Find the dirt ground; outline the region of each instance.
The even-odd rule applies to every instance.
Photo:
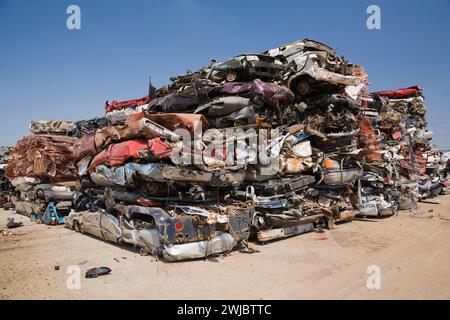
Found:
[[[380,220],[356,221],[339,225],[334,231],[314,232],[262,245],[254,245],[260,252],[252,254],[236,251],[228,255],[203,260],[169,263],[142,256],[132,247],[115,245],[89,236],[80,234],[60,226],[48,226],[31,222],[28,218],[0,209],[0,229],[4,229],[8,216],[24,223],[23,227],[11,230],[13,235],[0,235],[0,299],[450,299],[450,209],[450,195],[437,198],[441,205],[420,203],[422,213],[414,216],[403,210],[396,216]],[[66,282],[69,276],[67,272],[70,265],[77,265],[81,271],[81,289],[68,289]],[[373,264],[380,268],[380,289],[369,290],[366,285],[368,277],[367,268]],[[83,274],[91,267],[107,266],[112,269],[111,274],[93,279],[86,279]]]

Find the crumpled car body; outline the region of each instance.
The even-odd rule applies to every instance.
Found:
[[[363,169],[359,162],[355,161],[344,162],[343,160],[339,161],[331,158],[325,158],[322,164],[322,168],[323,182],[328,185],[349,185],[354,183],[357,179],[361,177],[363,173]]]
[[[32,133],[37,134],[46,134],[65,135],[67,134],[69,130],[74,124],[73,122],[63,121],[43,120],[39,120],[41,121],[32,121],[29,127],[29,129]]]
[[[256,79],[251,82],[227,82],[223,83],[211,90],[211,94],[215,96],[226,96],[230,95],[253,99],[257,96],[259,96],[263,98],[264,103],[271,107],[279,107],[288,105],[294,103],[295,99],[294,93],[286,87],[272,83],[260,81],[259,79]]]
[[[106,148],[113,143],[119,143],[128,140],[140,138],[145,138],[149,139],[158,138],[172,138],[176,139],[180,136],[173,131],[179,128],[188,130],[192,133],[199,125],[204,123],[204,128],[207,129],[206,120],[202,115],[166,114],[149,114],[145,112],[141,112],[129,115],[125,125],[107,126],[99,129],[76,140],[73,147],[73,156],[76,162],[77,162],[89,155],[94,156]],[[168,127],[172,128],[172,130],[167,128]]]
[[[354,206],[358,211],[356,216],[363,217],[376,217],[378,218],[390,216],[396,213],[401,205],[401,196],[405,196],[410,197],[411,195],[405,188],[407,185],[403,183],[401,187],[402,192],[399,191],[385,184],[385,178],[374,172],[370,167],[366,166],[364,173],[360,178],[360,183],[358,186],[358,194],[360,194],[360,198],[353,200],[355,201]]]
[[[251,199],[255,210],[252,219],[252,237],[258,241],[264,243],[272,240],[279,239],[311,231],[315,229],[315,227],[324,216],[320,207],[309,201],[304,198],[304,193],[315,180],[313,176],[304,175],[287,178],[281,178],[268,180],[264,182],[254,182],[247,185],[245,191],[238,192],[237,195],[246,199]]]
[[[34,188],[36,195],[36,199],[41,199],[48,203],[53,202],[68,201],[72,200],[76,192],[74,189],[66,186],[60,186],[49,184],[37,184]]]
[[[205,79],[196,80],[192,83],[167,94],[151,101],[148,105],[148,111],[151,113],[161,112],[166,113],[185,112],[195,108],[196,105],[206,102],[209,98],[209,93],[218,85],[213,82]]]
[[[11,196],[12,186],[9,180],[4,177],[4,172],[0,164],[0,207],[8,206],[10,204]]]
[[[139,106],[135,108],[126,108],[117,110],[113,110],[105,114],[105,118],[108,122],[108,124],[113,125],[124,125],[129,115],[146,111],[148,108],[148,104],[145,105]]]
[[[10,159],[5,169],[5,176],[12,180],[19,177],[35,177],[49,180],[53,183],[75,181],[77,177],[77,172],[73,156],[73,146],[76,140],[75,138],[64,136],[43,134],[41,135],[30,135],[18,141],[16,145],[12,150]]]
[[[279,59],[269,55],[259,54],[243,54],[222,62],[215,62],[209,67],[206,78],[217,82],[228,81],[228,82],[252,80],[256,78],[263,80],[273,80],[280,77],[284,70],[284,65]]]
[[[60,185],[37,183],[28,183],[25,181],[19,185],[14,181],[16,189],[13,196],[12,195],[11,200],[14,205],[16,212],[28,216],[35,214],[39,215],[43,213],[49,204],[53,202],[59,209],[66,209],[67,207],[71,207],[72,200],[77,192],[72,187]]]
[[[191,183],[204,184],[212,186],[225,186],[238,184],[242,182],[245,176],[241,173],[231,174],[225,170],[210,172],[184,167],[180,167],[159,163],[137,163],[129,162],[122,166],[111,168],[104,165],[98,165],[90,176],[93,182],[101,186],[135,187],[137,181],[156,182],[168,182]]]
[[[198,133],[208,129],[208,123],[206,119],[203,115],[198,114],[178,113],[160,113],[156,114],[146,114],[145,117],[150,120],[160,125],[169,130],[174,131],[178,129],[183,129],[188,131],[193,136]],[[176,137],[176,135],[160,135],[163,137]]]
[[[432,176],[424,175],[419,177],[418,189],[419,197],[420,199],[424,199],[437,196],[438,195],[447,187],[447,182],[439,177],[437,176]]]
[[[380,91],[372,93],[373,95],[377,95],[394,99],[403,99],[412,97],[419,96],[422,94],[422,90],[423,89],[418,86],[411,86],[411,87],[399,89],[383,91]]]
[[[292,207],[290,208],[287,202],[282,199],[264,199],[263,197],[259,197],[258,201],[255,206],[256,212],[253,218],[254,236],[258,242],[264,242],[296,235],[315,230],[315,225],[324,216],[317,207],[317,212],[311,214],[306,212],[302,206]]]
[[[108,241],[119,243],[126,243],[137,246],[143,252],[161,256],[168,261],[177,261],[189,259],[203,258],[215,254],[230,251],[241,241],[248,239],[249,233],[248,212],[237,211],[236,216],[224,216],[210,223],[206,220],[212,218],[211,213],[204,209],[186,206],[180,206],[173,209],[165,210],[161,208],[153,208],[137,206],[118,206],[119,215],[113,215],[104,210],[75,212],[69,214],[64,222],[66,227],[90,234]],[[177,214],[171,210],[178,210]]]
[[[8,161],[10,156],[11,150],[13,148],[8,147],[0,146],[0,165],[6,164]]]
[[[226,97],[222,97],[216,98],[206,104],[198,107],[195,113],[204,112],[206,111],[206,115],[209,117],[219,117],[226,116],[250,106],[250,99],[236,96],[228,96]]]
[[[352,66],[343,57],[338,57],[333,49],[319,42],[313,40],[305,39],[296,42],[281,46],[267,51],[267,54],[276,57],[281,57],[285,59],[289,70],[285,76],[287,79],[287,85],[291,90],[300,95],[307,95],[322,90],[327,91],[329,87],[344,86],[358,86],[361,82],[359,77],[353,74]]]
[[[46,206],[42,203],[38,203],[33,200],[23,199],[21,199],[15,196],[11,196],[11,201],[14,206],[15,210],[16,213],[24,215],[29,217],[33,214],[42,214],[45,210]]]
[[[426,168],[429,169],[433,169],[440,166],[444,166],[446,162],[442,161],[442,154],[440,151],[436,150],[431,150],[423,153],[422,154],[423,158],[427,159],[426,160]]]
[[[97,117],[92,119],[86,120],[77,121],[75,122],[68,128],[67,133],[68,136],[72,136],[78,138],[80,138],[87,134],[88,134],[98,129],[105,127],[110,124],[110,123],[107,117]]]
[[[91,174],[98,165],[104,164],[113,167],[122,165],[129,159],[145,159],[149,160],[154,159],[159,159],[170,156],[171,146],[164,142],[160,138],[148,139],[140,139],[129,140],[119,143],[110,145],[105,149],[94,157],[88,170]]]
[[[325,170],[323,177],[324,184],[325,183],[329,185],[348,185],[354,183],[358,177],[362,175],[362,169],[360,168],[351,168],[347,169],[343,168],[344,169],[329,170]]]
[[[366,196],[362,198],[362,203],[358,206],[358,210],[357,216],[368,217],[384,217],[393,215],[397,212],[398,206],[395,201],[387,201],[381,196]]]
[[[272,196],[278,194],[287,194],[291,192],[300,190],[314,183],[316,179],[312,176],[308,175],[297,175],[297,176],[285,178],[269,179],[263,182],[252,182],[251,185],[254,189],[256,193],[265,196]]]
[[[120,110],[130,108],[134,108],[145,105],[149,104],[150,100],[150,96],[146,96],[144,97],[139,99],[135,99],[118,102],[119,101],[114,101],[110,103],[106,100],[105,107],[105,111],[107,112],[111,112],[114,110]]]

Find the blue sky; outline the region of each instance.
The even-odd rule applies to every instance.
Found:
[[[289,42],[308,37],[327,43],[352,62],[363,65],[368,73],[372,91],[397,88],[418,84],[424,88],[428,110],[429,128],[435,132],[434,142],[442,148],[450,149],[450,0],[416,1],[300,1],[244,1],[178,0],[174,1],[68,0],[0,0],[0,145],[13,145],[17,139],[29,134],[28,125],[32,119],[79,120],[102,115],[105,100],[138,98],[146,95],[149,74],[157,87],[169,82],[169,77],[207,65],[211,59],[223,59],[245,52],[258,52]],[[381,30],[369,30],[366,26],[366,9],[372,3],[381,7]],[[81,7],[81,30],[66,29],[67,8],[71,3]]]

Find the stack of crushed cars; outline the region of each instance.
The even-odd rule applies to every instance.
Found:
[[[354,183],[362,174],[362,167],[356,156],[362,100],[367,95],[367,77],[361,68],[336,55],[333,49],[321,43],[307,39],[261,53],[240,55],[222,62],[215,61],[200,70],[171,78],[171,84],[150,91],[149,95],[135,100],[106,102],[105,108],[108,125],[84,136],[75,143],[74,154],[82,190],[76,197],[75,210],[66,220],[66,225],[79,231],[90,233],[111,241],[131,243],[141,248],[144,253],[151,253],[171,261],[202,257],[231,250],[238,245],[246,247],[248,239],[263,242],[309,231],[353,218],[358,212],[352,204]]]
[[[33,134],[18,141],[15,147],[11,150],[8,163],[5,169],[5,175],[9,180],[13,190],[11,200],[16,212],[36,219],[48,224],[60,224],[70,211],[72,207],[72,200],[75,195],[78,182],[78,173],[73,158],[73,147],[78,138],[95,127],[96,119],[91,121],[72,122],[64,121],[39,121],[31,123],[29,129]]]
[[[225,61],[214,61],[204,68],[171,78],[171,83],[158,89],[150,86],[148,95],[139,99],[105,102],[105,117],[81,122],[60,122],[44,121],[32,123],[31,130],[34,134],[16,145],[7,168],[8,176],[19,191],[31,185],[34,192],[38,183],[68,187],[72,193],[72,210],[64,220],[66,227],[117,243],[127,243],[138,247],[142,254],[150,254],[171,261],[199,258],[231,251],[237,246],[249,250],[249,239],[262,243],[326,227],[332,229],[336,222],[351,221],[356,216],[382,217],[395,214],[399,208],[413,208],[416,201],[445,191],[442,154],[430,143],[430,134],[426,129],[422,93],[419,87],[369,94],[367,75],[360,66],[350,63],[328,46],[313,40],[305,39],[256,54],[243,54]],[[69,149],[61,151],[61,138]],[[24,190],[21,197],[26,199],[29,194]]]
[[[448,193],[445,175],[445,169],[448,157],[436,148],[431,142],[433,132],[426,129],[427,123],[425,119],[426,109],[422,89],[416,86],[406,88],[372,93],[368,106],[364,111],[365,115],[371,122],[376,131],[371,144],[372,151],[364,167],[366,171],[361,190],[362,196],[362,203],[360,215],[376,215],[376,211],[381,215],[390,215],[398,209],[417,209],[417,201]]]
[[[9,159],[11,148],[7,147],[0,146],[0,208],[11,208],[11,200],[10,202],[12,186],[10,182],[5,176],[4,171],[6,167],[7,163]]]

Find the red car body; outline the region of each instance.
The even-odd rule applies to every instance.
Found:
[[[399,89],[384,91],[375,92],[374,94],[378,94],[379,96],[386,97],[393,99],[400,99],[417,96],[421,95],[423,89],[418,86],[411,86],[411,87]]]
[[[108,103],[108,100],[105,104],[105,108],[106,112],[110,112],[114,110],[119,110],[127,108],[135,108],[149,103],[150,101],[149,95],[140,99],[135,99],[118,102],[119,101],[113,101],[112,103]]]
[[[111,167],[123,165],[128,159],[136,159],[154,157],[159,159],[170,155],[171,150],[171,146],[164,142],[158,138],[152,139],[136,139],[110,145],[104,150],[96,155],[92,161],[88,170],[91,174],[95,169],[96,167],[102,164],[107,165]]]

